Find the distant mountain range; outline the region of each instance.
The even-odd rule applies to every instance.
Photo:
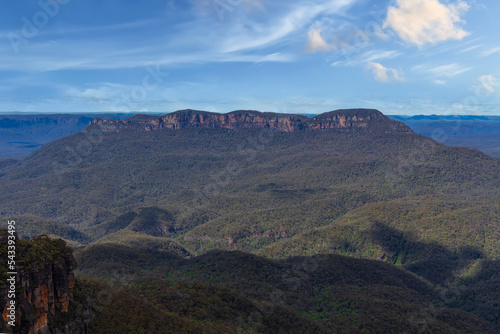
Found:
[[[409,117],[403,116],[390,116],[390,118],[401,121],[410,127],[419,134],[430,137],[437,141],[449,146],[458,146],[475,148],[491,156],[500,158],[500,116],[413,116]]]
[[[95,117],[120,118],[124,118],[132,116],[124,114],[16,114],[10,115],[0,114],[0,158],[24,156],[34,151],[43,145],[47,143],[62,137],[73,134],[84,129]]]
[[[140,114],[96,113],[94,114],[73,114],[0,114],[0,158],[8,158],[24,156],[34,151],[41,146],[54,140],[80,131],[87,127],[94,118],[109,119],[125,119],[133,116],[145,120],[151,116]],[[403,122],[417,133],[431,138],[449,146],[458,146],[476,148],[491,156],[500,158],[500,116],[439,116],[435,115],[425,116],[389,116],[389,118]],[[317,116],[312,114],[294,115],[301,119]]]
[[[247,332],[273,332],[272,323],[279,322],[289,333],[291,324],[310,329],[312,333],[377,331],[387,333],[401,333],[404,327],[415,333],[492,332],[500,329],[500,247],[500,160],[474,149],[448,146],[416,133],[408,126],[371,109],[338,110],[311,117],[243,111],[222,114],[185,110],[161,116],[138,115],[125,119],[95,119],[82,131],[54,140],[25,157],[0,160],[0,222],[16,218],[19,234],[31,236],[43,233],[64,238],[75,248],[78,276],[110,280],[110,272],[119,280],[135,282],[126,293],[145,297],[157,313],[172,312],[171,296],[184,295],[186,308],[174,308],[184,320],[194,316],[196,325],[229,326],[234,333],[234,325],[225,315],[213,316],[206,295],[218,296],[217,313],[222,314],[240,299],[238,310],[248,326]],[[259,328],[248,314],[257,307],[254,302],[286,307],[262,320],[268,325]],[[104,325],[125,309],[129,299],[120,299],[123,303],[106,310],[99,321]],[[269,297],[274,292],[282,296],[276,300]],[[147,277],[152,283],[139,283]]]

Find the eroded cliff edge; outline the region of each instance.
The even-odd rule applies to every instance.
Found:
[[[61,238],[53,240],[43,235],[31,240],[17,240],[16,247],[16,287],[15,308],[15,327],[7,326],[10,312],[9,308],[11,298],[8,298],[8,286],[0,285],[0,306],[2,313],[0,320],[0,329],[8,332],[28,334],[35,333],[70,333],[71,329],[57,326],[57,319],[63,314],[67,314],[72,300],[75,281],[73,271],[76,267],[76,262],[71,250]],[[6,265],[7,253],[7,231],[3,229],[0,233],[0,265],[3,276],[7,271]],[[86,322],[80,321],[81,333],[85,333]],[[2,284],[6,283],[6,277],[2,277]]]
[[[283,114],[244,110],[236,111],[224,114],[193,110],[188,110],[182,110],[161,116],[136,115],[124,120],[95,118],[89,125],[97,126],[102,130],[108,132],[116,132],[124,130],[134,130],[146,132],[164,129],[176,130],[188,127],[197,127],[217,129],[265,128],[287,132],[291,132],[303,130],[320,130],[335,129],[345,131],[359,129],[384,128],[389,132],[412,133],[412,130],[401,122],[391,120],[376,109],[347,109],[337,110],[321,114],[311,118],[301,115]]]

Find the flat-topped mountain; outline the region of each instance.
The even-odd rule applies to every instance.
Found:
[[[300,115],[277,114],[254,111],[236,111],[226,114],[189,110],[179,111],[162,116],[137,115],[126,119],[95,119],[85,130],[49,143],[25,158],[0,162],[0,214],[7,216],[21,215],[41,217],[74,229],[51,228],[43,233],[67,231],[63,236],[81,242],[87,238],[75,232],[112,222],[122,215],[142,207],[157,206],[178,212],[169,230],[186,231],[209,222],[219,224],[222,218],[237,212],[247,219],[250,212],[256,212],[256,222],[266,212],[273,217],[263,219],[271,224],[293,206],[307,217],[300,223],[295,218],[285,224],[294,227],[271,232],[285,239],[303,231],[303,225],[320,226],[356,207],[371,202],[420,195],[467,191],[476,194],[497,195],[500,162],[471,149],[450,148],[418,135],[402,123],[390,119],[377,110],[369,109],[334,110],[311,118]],[[306,213],[326,205],[330,213],[319,211],[321,217],[311,218]],[[266,237],[258,248],[273,241]],[[92,239],[100,233],[87,231]]]
[[[98,126],[104,131],[117,131],[130,129],[142,131],[151,131],[163,129],[176,130],[187,127],[198,127],[227,129],[250,128],[267,128],[287,132],[292,132],[307,129],[319,130],[334,129],[344,130],[365,129],[376,127],[384,127],[391,131],[406,133],[412,133],[411,129],[402,123],[391,120],[379,111],[372,109],[345,109],[328,112],[311,118],[301,115],[297,115],[263,112],[248,110],[239,110],[224,114],[193,110],[182,110],[161,116],[136,115],[124,120],[114,119],[105,119],[97,118],[90,123],[94,126]]]

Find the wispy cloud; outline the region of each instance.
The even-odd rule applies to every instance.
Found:
[[[442,43],[425,48],[425,51],[421,55],[429,58],[438,57],[441,54],[449,54],[450,57],[459,53],[464,53],[473,50],[482,46],[483,45],[479,44],[483,38],[479,37],[479,38],[469,39],[455,43],[453,42]]]
[[[83,2],[77,6],[69,6],[21,47],[17,55],[12,50],[6,37],[0,45],[0,100],[5,102],[1,108],[32,108],[53,110],[55,104],[68,110],[114,110],[116,100],[138,91],[148,68],[159,68],[166,78],[140,103],[132,101],[133,107],[160,110],[167,108],[195,107],[225,110],[226,106],[252,108],[253,104],[262,109],[277,103],[277,109],[290,112],[309,108],[306,102],[288,103],[295,97],[303,94],[304,101],[325,101],[331,98],[339,99],[331,109],[368,103],[375,107],[386,94],[391,101],[397,94],[403,100],[415,101],[416,91],[423,99],[456,100],[457,94],[470,94],[471,85],[485,93],[495,89],[495,99],[499,90],[494,79],[500,78],[494,69],[500,46],[494,35],[499,23],[492,10],[478,10],[477,0],[392,0],[384,2],[353,0],[185,0],[166,0],[160,3],[154,1],[141,3],[124,2],[120,9],[99,12],[88,23],[88,13],[96,10],[94,2]],[[12,31],[21,32],[23,23],[19,18],[22,12],[30,20],[34,12],[25,11],[24,1],[12,4],[18,11],[17,18],[0,20],[0,36]],[[222,19],[213,4],[224,4]],[[390,82],[398,94],[387,90]],[[342,96],[332,96],[332,91],[342,91]],[[35,1],[30,8],[39,9]],[[254,100],[237,100],[251,96]],[[313,109],[330,110],[327,106]]]
[[[229,20],[233,18],[241,18],[241,14],[250,14],[254,12],[266,12],[267,10],[266,6],[261,0],[247,0],[227,1],[223,0],[219,1],[215,0],[189,0],[188,2],[193,6],[199,15],[208,17],[215,15],[213,18],[223,21]]]
[[[71,38],[56,29],[46,31],[35,39],[31,40],[19,54],[7,54],[0,64],[0,70],[15,71],[54,71],[91,69],[100,70],[140,68],[149,63],[165,65],[188,64],[203,64],[233,62],[251,63],[270,62],[286,62],[293,61],[299,53],[297,48],[282,48],[288,43],[297,45],[304,42],[303,35],[319,15],[332,15],[352,4],[357,0],[313,0],[307,3],[282,3],[273,7],[258,0],[242,0],[232,7],[231,15],[239,15],[239,19],[221,23],[217,18],[185,12],[184,15],[192,15],[192,20],[185,20],[177,24],[163,22],[158,18],[127,23],[114,24],[107,26],[69,27]],[[213,1],[203,0],[197,7],[204,6],[213,13]],[[318,38],[312,48],[320,48]],[[253,15],[236,14],[239,10]],[[167,27],[168,31],[162,34],[157,33]],[[316,35],[321,38],[319,31]]]
[[[457,63],[453,63],[451,64],[442,65],[436,66],[431,66],[427,64],[423,64],[415,66],[411,69],[414,71],[424,73],[430,75],[431,78],[451,78],[468,71],[472,70],[472,67],[466,67],[461,65]]]
[[[473,89],[481,95],[488,95],[494,93],[496,88],[498,85],[498,80],[494,75],[488,74],[490,75],[483,75],[478,78],[479,82],[479,86],[474,86]]]
[[[40,31],[39,36],[46,36],[50,38],[56,38],[61,36],[76,35],[92,33],[97,33],[101,34],[114,32],[140,29],[148,26],[152,26],[158,23],[160,21],[157,19],[145,19],[147,20],[142,20],[124,23],[98,26],[82,27],[66,27],[63,29],[54,28]]]
[[[267,11],[264,5],[261,1],[257,0],[240,0],[244,6],[244,10],[248,12],[250,12],[256,10],[263,12]]]
[[[463,1],[459,1],[453,4],[444,4],[437,0],[397,0],[397,7],[390,6],[383,27],[392,29],[406,42],[421,47],[426,44],[433,44],[451,39],[460,40],[470,34],[461,28],[458,24],[462,22],[461,15],[469,9],[469,5]]]
[[[480,53],[482,54],[479,54],[483,57],[486,57],[496,53],[499,54],[500,54],[500,47],[494,47],[492,48],[491,48]]]
[[[332,14],[355,2],[355,0],[338,0],[336,1],[314,1],[313,4],[309,3],[295,4],[289,6],[289,10],[283,14],[277,15],[271,19],[264,21],[250,20],[241,24],[237,24],[229,30],[222,45],[222,52],[232,52],[246,50],[250,50],[269,46],[279,42],[284,38],[294,32],[301,31],[312,22],[314,18],[321,14]]]
[[[375,80],[385,83],[392,82],[404,82],[403,74],[400,70],[384,67],[382,64],[374,62],[370,62],[368,66],[373,72]]]
[[[474,45],[470,47],[460,50],[459,53],[462,53],[469,52],[476,49],[481,47],[481,46],[479,43],[478,45]]]
[[[64,89],[63,94],[66,97],[73,99],[82,99],[88,102],[101,102],[115,100],[121,95],[128,93],[135,87],[133,86],[114,83],[100,83],[98,84],[94,84],[90,87],[84,88],[68,87]]]
[[[0,63],[0,70],[13,71],[26,71],[45,72],[69,70],[86,70],[91,69],[104,70],[121,69],[142,68],[149,64],[171,66],[181,64],[202,64],[236,62],[247,63],[274,62],[288,62],[293,60],[294,56],[289,53],[275,52],[255,52],[251,54],[239,53],[226,53],[220,52],[216,49],[211,49],[199,51],[172,50],[165,46],[157,43],[146,47],[114,49],[104,41],[95,40],[88,40],[67,41],[51,43],[38,43],[32,42],[30,46],[30,53],[26,52],[15,55],[5,55]]]
[[[333,62],[331,65],[334,66],[354,66],[362,64],[370,63],[379,60],[386,59],[390,59],[398,57],[403,54],[401,52],[394,50],[371,50],[351,57],[350,59]]]

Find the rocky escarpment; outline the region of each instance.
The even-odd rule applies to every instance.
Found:
[[[136,115],[124,120],[96,118],[91,122],[91,126],[97,126],[105,132],[115,132],[123,130],[152,131],[164,129],[176,130],[188,127],[197,127],[219,129],[258,128],[266,128],[280,131],[289,132],[304,130],[324,130],[333,129],[345,131],[360,129],[368,129],[384,127],[388,131],[395,132],[412,133],[411,129],[402,123],[390,119],[377,110],[371,109],[346,109],[325,113],[311,118],[301,115],[296,115],[272,113],[264,113],[256,111],[234,111],[226,114],[222,114],[192,110],[183,110],[161,116]]]
[[[0,320],[0,329],[6,331],[11,330],[15,333],[29,334],[34,333],[63,333],[70,332],[68,328],[58,328],[55,324],[58,317],[68,312],[72,301],[72,292],[75,282],[73,271],[76,267],[76,262],[71,251],[61,239],[51,240],[46,236],[41,236],[29,241],[18,239],[16,247],[16,284],[15,299],[10,298],[7,293],[8,287],[0,286],[0,306],[2,313]],[[0,230],[1,263],[2,273],[6,272],[6,256],[7,234],[4,230]],[[11,304],[11,300],[15,300],[15,326],[8,326]],[[81,321],[82,333],[85,332],[85,324]]]

